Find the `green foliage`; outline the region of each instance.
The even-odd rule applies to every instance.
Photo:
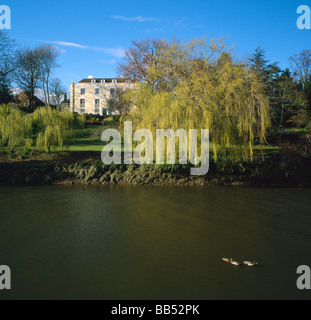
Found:
[[[0,104],[5,104],[9,103],[13,101],[13,95],[12,95],[9,83],[4,80],[2,81],[0,81]]]
[[[126,115],[130,110],[130,106],[131,106],[129,101],[125,99],[128,90],[130,89],[125,89],[121,88],[117,87],[119,88],[116,88],[115,93],[107,102],[107,106],[108,110],[115,112],[120,115]]]
[[[307,100],[303,92],[299,88],[291,75],[290,71],[286,69],[278,76],[274,85],[272,93],[270,96],[270,102],[272,113],[272,120],[274,125],[279,128],[292,126],[294,124],[299,125],[298,122],[304,122],[300,120],[302,119],[301,115],[307,104]],[[299,121],[298,120],[297,115],[299,115]]]
[[[25,114],[17,108],[10,105],[0,105],[0,140],[2,146],[7,146],[12,153],[18,145],[29,146],[30,142],[28,136],[30,133],[30,128],[25,120]]]
[[[61,148],[63,147],[64,141],[68,136],[72,134],[77,121],[81,122],[77,125],[83,125],[83,118],[75,118],[72,112],[68,111],[59,111],[48,106],[46,107],[42,107],[35,110],[31,117],[32,124],[37,128],[38,135],[36,141],[36,146],[39,150],[43,150],[47,152],[51,152],[51,148],[57,146]]]
[[[50,152],[52,148],[57,146],[62,148],[67,138],[72,135],[74,129],[83,127],[84,123],[84,119],[82,116],[78,116],[69,111],[61,111],[47,107],[38,108],[33,114],[27,114],[12,105],[0,105],[0,140],[2,146],[7,146],[12,153],[18,145],[19,146],[29,149],[34,145],[38,150],[43,150],[47,152]]]
[[[129,97],[132,103],[137,108],[124,119],[133,121],[134,129],[145,128],[151,130],[155,135],[155,130],[171,128],[175,130],[182,128],[186,130],[193,129],[210,129],[210,136],[215,160],[220,152],[228,152],[245,159],[253,155],[254,141],[256,137],[261,143],[265,142],[266,132],[270,125],[270,113],[268,100],[265,91],[265,87],[261,79],[252,70],[242,63],[235,62],[230,52],[225,50],[222,42],[214,42],[207,44],[204,40],[194,40],[188,44],[183,44],[176,42],[166,43],[158,62],[158,68],[150,70],[154,78],[158,78],[158,86],[151,86],[146,83],[141,84],[138,90],[133,91]]]
[[[303,50],[300,54],[289,58],[293,73],[289,69],[281,70],[277,65],[277,63],[269,64],[269,60],[267,59],[265,50],[259,46],[249,60],[251,69],[255,72],[265,85],[265,92],[269,100],[271,112],[271,120],[274,134],[278,132],[282,132],[282,129],[291,127],[302,128],[307,128],[310,122],[310,112],[311,101],[308,89],[308,76],[310,73],[310,50]]]

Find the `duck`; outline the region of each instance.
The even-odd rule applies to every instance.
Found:
[[[242,264],[246,266],[253,267],[256,265],[258,265],[258,263],[254,261],[253,262],[247,261],[243,261]]]
[[[230,263],[235,266],[240,266],[241,264],[241,263],[232,259],[231,258]]]
[[[228,258],[222,258],[223,261],[229,263],[230,263],[232,259]]]

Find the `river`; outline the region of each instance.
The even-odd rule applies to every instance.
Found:
[[[299,265],[311,265],[311,190],[307,188],[196,187],[108,186],[47,186],[41,187],[0,188],[0,265],[9,265],[12,273],[12,290],[0,291],[0,299],[207,299],[311,299],[309,291],[299,291],[296,286],[297,277],[296,272]],[[258,267],[235,267],[223,262],[221,257],[254,260],[259,262]]]

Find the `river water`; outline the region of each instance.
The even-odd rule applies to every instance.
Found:
[[[297,278],[296,271],[299,265],[311,265],[311,189],[227,187],[189,187],[79,186],[49,186],[42,187],[0,188],[0,265],[9,265],[12,273],[12,291],[0,291],[0,299],[180,299],[311,299],[309,291],[298,291],[296,284]],[[260,262],[256,268],[234,267],[221,261],[221,257],[254,260]]]

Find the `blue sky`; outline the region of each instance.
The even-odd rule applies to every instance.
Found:
[[[131,45],[131,41],[149,37],[169,39],[176,38],[187,41],[195,37],[210,37],[227,36],[230,44],[234,44],[236,54],[240,57],[244,57],[251,53],[259,45],[266,49],[268,58],[272,61],[279,61],[282,68],[288,67],[288,57],[305,49],[310,49],[311,30],[298,30],[296,23],[298,16],[296,12],[298,7],[303,4],[311,6],[311,0],[263,0],[259,1],[241,0],[194,0],[190,1],[180,0],[176,1],[169,0],[147,1],[136,0],[128,1],[120,0],[116,1],[100,0],[85,1],[77,0],[1,0],[1,4],[7,5],[11,8],[12,18],[12,28],[9,33],[21,46],[26,45],[33,46],[45,43],[51,43],[58,47],[62,53],[59,59],[60,67],[55,73],[64,83],[68,88],[71,81],[78,81],[90,75],[97,77],[113,77],[117,76],[116,63],[121,60],[123,50]]]

